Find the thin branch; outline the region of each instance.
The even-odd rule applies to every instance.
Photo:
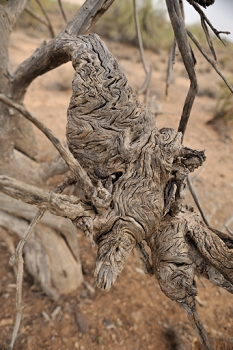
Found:
[[[55,36],[55,33],[52,26],[51,22],[43,5],[40,1],[41,0],[35,0],[39,6],[43,14],[46,19],[48,28],[52,38],[56,37]]]
[[[217,60],[217,56],[214,48],[213,43],[210,37],[209,33],[208,28],[205,21],[204,21],[202,17],[201,20],[201,24],[207,40],[209,47],[212,53],[215,60],[216,62]]]
[[[49,129],[41,122],[35,117],[28,112],[25,107],[11,100],[4,95],[0,93],[0,101],[1,101],[14,108],[18,111],[25,117],[29,120],[40,130],[44,133],[47,138],[51,141],[54,146],[58,151],[67,164],[77,182],[79,182],[83,187],[88,197],[94,201],[97,201],[95,206],[101,208],[101,210],[104,206],[108,207],[108,201],[110,200],[110,196],[107,190],[102,187],[101,182],[96,190],[91,181],[91,180],[86,172],[79,163],[74,157],[71,152],[62,145],[58,138],[54,135],[50,129]],[[98,195],[100,195],[100,199],[98,202]],[[102,199],[101,196],[105,196]]]
[[[55,215],[69,218],[69,219],[73,220],[78,217],[83,215],[86,210],[92,210],[92,207],[88,205],[83,203],[80,199],[74,196],[70,196],[62,194],[58,194],[51,191],[45,190],[35,186],[29,185],[23,182],[7,176],[0,175],[0,191],[16,199],[19,199],[26,203],[30,204],[35,205],[41,209],[44,209]],[[89,216],[91,215],[89,212]]]
[[[172,45],[172,46],[170,50],[168,62],[167,71],[166,81],[165,96],[168,96],[168,90],[171,83],[172,77],[173,65],[174,67],[175,61],[176,51],[177,43],[175,38]]]
[[[197,79],[194,67],[195,63],[195,59],[189,44],[186,30],[182,14],[182,11],[178,0],[166,0],[167,7],[173,29],[180,52],[187,72],[190,80],[190,86],[184,105],[179,125],[178,130],[180,133],[181,131],[183,136],[182,139],[183,139],[192,108],[198,89]]]
[[[142,94],[146,91],[145,96],[145,103],[148,96],[150,83],[151,82],[152,68],[148,69],[147,64],[146,66],[144,51],[142,39],[141,34],[139,21],[138,16],[137,5],[136,1],[138,0],[133,0],[134,16],[136,30],[138,43],[139,47],[140,54],[143,67],[144,70],[146,74],[146,77],[144,82],[142,86],[137,93]]]
[[[22,239],[20,241],[13,255],[10,259],[10,265],[13,266],[18,257],[21,253],[26,242],[31,232],[32,232],[36,225],[40,220],[43,216],[46,210],[44,209],[39,209],[35,216],[28,227],[28,228],[24,234]],[[54,193],[62,193],[64,189],[73,183],[74,181],[73,177],[69,177],[65,179],[56,187]]]
[[[32,221],[28,227],[28,228],[24,234],[22,239],[20,241],[13,255],[10,259],[9,264],[14,267],[15,261],[20,257],[18,256],[22,256],[22,251],[25,244],[30,234],[33,230],[44,214],[46,210],[42,209],[40,210],[39,210]]]
[[[48,29],[48,23],[41,18],[36,14],[30,10],[30,9],[26,7],[25,9],[25,13],[26,12],[32,17],[42,24],[46,26]]]
[[[233,93],[233,88],[230,83],[224,76],[221,72],[216,62],[211,59],[203,49],[199,43],[193,35],[188,29],[187,32],[188,35],[194,43],[205,58],[212,66],[219,75],[223,80],[231,92]]]
[[[23,262],[24,264],[22,253],[23,255],[23,248],[30,234],[33,230],[44,214],[46,210],[44,209],[39,209],[32,221],[25,232],[9,262],[12,267],[15,263],[16,260],[18,263],[18,267],[16,285],[16,305],[17,313],[9,349],[13,349],[18,332],[21,321],[22,315],[22,294],[23,272]],[[74,182],[74,180],[71,176],[62,181],[56,188],[54,192],[57,193],[61,193],[68,186]]]
[[[208,228],[209,226],[209,224],[207,219],[201,206],[195,191],[191,181],[189,177],[187,177],[187,183],[191,194],[198,209],[201,215],[204,222],[207,226]]]
[[[62,14],[64,20],[67,25],[68,21],[64,10],[62,1],[60,0],[58,0],[59,7]]]
[[[23,261],[22,252],[21,252],[18,258],[18,267],[16,285],[16,308],[17,312],[16,314],[16,318],[13,331],[11,340],[9,350],[12,350],[14,346],[15,342],[18,332],[21,321],[22,315],[22,293],[23,273],[23,266],[24,262]]]
[[[209,341],[208,336],[205,329],[204,325],[203,325],[197,311],[196,309],[195,311],[188,315],[188,317],[192,325],[195,326],[198,336],[199,339],[203,346],[203,349],[208,350],[213,350],[213,349]]]
[[[197,4],[192,0],[187,0],[194,8],[199,14],[201,19],[202,20],[206,22],[209,26],[218,39],[225,45],[224,41],[221,39],[220,34],[230,34],[230,32],[228,31],[219,31],[215,28],[214,28],[212,24],[206,16],[204,12],[202,10],[198,4]]]

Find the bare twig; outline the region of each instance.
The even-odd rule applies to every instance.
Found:
[[[209,33],[208,28],[204,19],[202,17],[201,20],[201,24],[207,40],[209,47],[212,53],[215,60],[216,62],[217,60],[217,58],[216,53],[214,48],[213,43],[210,37]]]
[[[175,36],[182,58],[187,72],[190,80],[190,86],[184,105],[179,125],[178,130],[180,132],[182,132],[183,138],[185,132],[190,115],[193,104],[198,90],[198,87],[196,75],[194,67],[195,63],[195,59],[192,51],[189,44],[186,29],[185,27],[181,8],[178,0],[166,0],[167,7],[171,22],[174,32]]]
[[[46,210],[44,209],[39,209],[35,216],[28,227],[27,231],[24,233],[23,237],[20,241],[13,255],[10,259],[10,265],[13,266],[18,257],[21,253],[26,242],[30,234],[33,230],[44,214]],[[56,187],[54,193],[62,193],[64,189],[73,183],[74,181],[73,177],[69,177],[65,179]]]
[[[22,256],[22,250],[30,234],[42,217],[44,215],[45,211],[44,209],[40,210],[39,210],[34,218],[28,227],[27,231],[25,232],[23,237],[20,241],[17,247],[13,256],[11,257],[9,262],[12,267],[14,265],[17,258],[19,258],[19,256]]]
[[[17,312],[16,314],[16,318],[13,331],[10,345],[9,350],[12,350],[14,346],[15,342],[18,332],[22,316],[22,293],[23,273],[23,263],[22,250],[18,257],[18,269],[17,273],[16,290],[16,308]]]
[[[188,315],[190,321],[195,327],[196,328],[199,339],[202,344],[204,349],[207,350],[213,350],[208,338],[208,336],[199,316],[196,310],[190,315]]]
[[[86,210],[90,210],[91,206],[82,202],[78,197],[65,195],[66,194],[58,194],[48,190],[44,190],[38,187],[26,184],[26,183],[4,175],[0,175],[0,191],[8,195],[13,198],[19,199],[26,203],[30,204],[35,205],[41,209],[47,210],[51,213],[58,216],[66,217],[72,220],[83,214]]]
[[[55,33],[52,26],[51,22],[43,5],[40,0],[35,0],[39,6],[43,14],[46,19],[48,28],[52,38],[56,37],[55,36]]]
[[[26,12],[32,17],[42,24],[46,26],[48,29],[48,23],[41,18],[36,14],[30,10],[30,9],[26,7],[25,9],[25,13]]]
[[[22,255],[24,246],[30,234],[36,225],[40,220],[44,214],[46,210],[44,209],[39,209],[34,218],[28,227],[27,231],[24,233],[23,237],[20,241],[13,255],[10,259],[10,264],[12,267],[17,259],[18,263],[18,266],[16,286],[16,306],[17,310],[16,319],[12,336],[10,347],[10,349],[13,349],[14,345],[18,332],[21,321],[22,315],[22,293],[23,271],[23,259]],[[68,177],[62,181],[62,183],[57,186],[55,190],[56,193],[60,193],[68,186],[74,182],[73,177]]]
[[[176,48],[177,46],[176,39],[174,39],[172,46],[170,50],[168,62],[167,71],[166,81],[165,96],[168,96],[168,90],[171,83],[172,77],[173,66],[175,63]]]
[[[64,10],[63,5],[61,0],[58,0],[59,7],[62,14],[64,20],[67,25],[68,21]]]
[[[213,32],[221,42],[225,45],[224,41],[221,39],[220,34],[230,34],[230,32],[228,31],[219,31],[215,28],[214,28],[212,24],[206,16],[198,4],[197,4],[192,0],[187,0],[194,8],[199,14],[201,19],[202,20],[206,22],[209,26]]]
[[[144,51],[141,34],[139,21],[138,18],[137,5],[136,1],[138,0],[133,0],[134,13],[134,17],[136,29],[137,36],[140,53],[142,63],[146,76],[145,80],[142,86],[137,93],[142,94],[145,92],[145,100],[147,99],[149,90],[150,82],[151,82],[152,68],[148,69],[148,68],[145,61]]]
[[[209,224],[207,219],[203,211],[197,196],[191,181],[190,181],[189,177],[187,177],[187,181],[190,192],[199,211],[201,215],[203,220],[208,227],[209,227]]]
[[[219,75],[223,80],[231,92],[233,93],[233,88],[230,83],[224,76],[221,72],[216,62],[211,59],[204,50],[196,39],[193,35],[188,29],[187,32],[188,35],[194,43],[205,58],[212,66]]]
[[[77,161],[69,150],[65,148],[54,134],[41,122],[38,119],[28,112],[26,108],[19,104],[11,100],[4,95],[0,93],[0,101],[1,101],[14,108],[18,111],[35,125],[36,125],[38,129],[42,131],[48,139],[49,139],[65,161],[70,169],[75,179],[83,185],[83,187],[86,191],[87,196],[94,201],[98,201],[95,204],[97,208],[102,208],[107,205],[110,198],[110,196],[107,190],[103,188],[102,184],[100,183],[97,190],[93,185],[92,182],[85,170],[81,166],[78,161]],[[98,200],[99,198],[100,195],[100,201]]]

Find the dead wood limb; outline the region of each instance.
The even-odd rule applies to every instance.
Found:
[[[229,81],[226,78],[221,72],[216,62],[212,60],[204,50],[196,39],[193,35],[188,29],[187,31],[188,35],[190,38],[194,43],[205,58],[212,66],[218,74],[223,80],[231,92],[233,93],[233,88]]]
[[[50,20],[44,7],[40,0],[35,0],[38,5],[40,8],[46,20],[48,29],[49,29],[50,34],[53,39],[55,37],[55,33]]]
[[[196,75],[194,67],[195,63],[193,53],[189,45],[187,33],[185,27],[181,9],[180,5],[178,0],[166,0],[167,7],[173,29],[180,52],[187,72],[190,80],[190,86],[184,105],[179,125],[178,131],[182,132],[183,138],[185,132],[190,115],[193,104],[198,90],[198,87]]]
[[[76,230],[70,221],[61,217],[57,218],[59,225],[51,224],[50,228],[47,224],[47,220],[53,217],[50,213],[45,222],[46,225],[39,223],[29,237],[23,251],[25,264],[29,273],[33,276],[34,282],[40,285],[44,293],[52,299],[57,299],[60,293],[66,294],[75,290],[81,284],[83,279],[77,240]],[[5,235],[8,232],[13,233],[22,239],[24,234],[28,227],[28,221],[7,213],[0,210],[0,226],[5,229]],[[47,214],[46,212],[45,219]]]
[[[73,221],[78,215],[82,216],[86,210],[90,210],[89,206],[82,203],[77,197],[58,194],[50,191],[46,191],[39,188],[35,186],[25,184],[25,183],[6,176],[0,176],[0,191],[14,198],[20,199],[24,202],[37,206],[42,209],[47,210],[52,213],[52,214],[69,218]]]
[[[114,1],[114,0],[87,0],[80,9],[79,9],[73,18],[57,37],[51,40],[47,43],[45,42],[37,49],[33,55],[26,60],[20,65],[18,67],[14,73],[14,75],[5,91],[6,95],[11,97],[15,102],[21,102],[23,99],[27,89],[31,82],[37,77],[53,69],[70,60],[69,52],[66,45],[66,39],[71,38],[73,35],[75,38],[79,35],[83,34],[89,30],[93,23],[99,19]]]
[[[208,350],[212,349],[204,327],[197,312],[195,302],[195,297],[197,294],[197,288],[194,280],[195,274],[195,267],[189,255],[189,246],[185,239],[186,225],[185,221],[182,222],[178,217],[173,217],[167,216],[164,219],[155,238],[155,244],[152,251],[152,258],[155,275],[159,283],[161,290],[172,300],[174,300],[185,309],[189,319],[196,329],[199,339],[202,344],[204,349]]]
[[[45,211],[46,210],[39,210],[34,218],[28,227],[18,245],[12,257],[11,257],[9,262],[12,267],[14,265],[16,260],[20,259],[20,256],[22,259],[22,251],[27,239],[34,228],[38,222],[39,222],[43,215]]]
[[[20,241],[13,255],[10,259],[10,265],[13,266],[18,257],[21,253],[26,242],[30,234],[33,230],[36,225],[40,220],[43,216],[45,212],[45,209],[39,209],[38,211],[25,232],[22,239]],[[74,181],[73,177],[69,177],[65,179],[64,179],[61,184],[58,185],[55,190],[54,193],[62,193],[64,189],[74,182]]]
[[[101,182],[98,186],[98,188],[94,187],[91,180],[85,171],[74,157],[70,151],[64,147],[61,143],[54,135],[50,129],[49,129],[41,122],[27,111],[26,108],[11,100],[2,94],[0,94],[0,100],[14,108],[18,111],[35,125],[39,128],[52,143],[58,151],[67,164],[77,182],[81,184],[88,198],[92,199],[98,210],[102,210],[109,205],[110,195],[107,190],[103,188]]]
[[[203,349],[208,350],[213,350],[213,349],[210,343],[207,333],[203,324],[201,320],[197,311],[197,310],[190,315],[188,317],[190,321],[190,322],[195,328],[197,332],[198,337],[200,341],[203,346]]]
[[[16,285],[16,312],[17,310],[16,317],[14,327],[10,344],[9,350],[12,350],[14,346],[15,342],[18,332],[21,321],[22,315],[22,294],[23,274],[23,266],[24,262],[23,261],[22,252],[21,252],[18,257],[18,267]]]
[[[59,7],[63,18],[66,24],[68,23],[68,21],[64,10],[62,1],[60,0],[58,0]]]
[[[216,53],[214,48],[213,43],[209,34],[208,28],[205,21],[204,21],[202,17],[201,20],[201,24],[207,40],[207,42],[211,51],[215,61],[217,61],[217,58]]]
[[[1,212],[0,226],[4,227],[6,230],[10,228],[20,239],[23,237],[23,233],[27,230],[28,225],[24,224],[22,231],[18,232],[17,230],[20,226],[20,222],[16,221],[14,229],[12,228],[14,221],[14,217],[18,218],[22,218],[28,222],[32,221],[36,214],[38,209],[35,207],[26,203],[19,201],[4,194],[0,192],[0,210],[5,212]],[[62,234],[72,254],[77,262],[80,262],[80,259],[78,249],[78,243],[76,233],[76,229],[70,220],[67,220],[66,218],[55,216],[48,212],[46,212],[39,222],[44,226],[42,227],[49,227],[54,231],[58,232]],[[4,215],[6,216],[10,214],[9,220],[4,221]],[[10,249],[11,254],[13,255],[16,249]]]
[[[10,349],[13,349],[16,338],[19,328],[22,316],[22,294],[23,272],[23,262],[24,264],[22,253],[23,255],[23,249],[26,242],[30,234],[34,229],[36,225],[40,220],[45,213],[45,209],[40,209],[35,216],[25,232],[16,249],[13,255],[10,259],[10,264],[12,267],[17,259],[18,265],[17,277],[16,286],[16,306],[17,312],[16,319],[12,336],[11,344],[10,345]],[[72,177],[65,179],[62,183],[57,186],[55,190],[56,193],[60,193],[68,186],[74,181]]]
[[[38,209],[35,207],[26,203],[17,200],[2,193],[0,193],[0,209],[13,216],[18,217],[24,219],[28,222],[32,221],[35,216]],[[58,232],[63,233],[66,238],[66,241],[69,242],[69,246],[74,246],[75,248],[75,243],[72,239],[73,236],[75,236],[76,229],[71,223],[70,221],[62,217],[55,216],[48,212],[47,211],[40,221],[43,225],[48,226]],[[72,253],[75,255],[75,252]],[[14,251],[12,254],[13,255]]]

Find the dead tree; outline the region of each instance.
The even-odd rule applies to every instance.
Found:
[[[119,67],[118,62],[98,36],[94,34],[80,36],[100,14],[104,12],[113,1],[101,1],[87,0],[75,17],[57,37],[42,46],[11,75],[4,67],[9,79],[5,83],[4,94],[1,93],[3,130],[1,134],[4,157],[1,158],[3,175],[0,176],[0,191],[6,195],[38,207],[40,216],[46,211],[61,217],[67,218],[95,242],[98,247],[94,276],[98,287],[108,291],[123,269],[125,261],[134,248],[138,249],[146,273],[155,275],[163,292],[171,299],[176,301],[184,308],[195,327],[205,350],[212,348],[196,311],[195,298],[197,290],[194,278],[197,273],[202,275],[218,286],[233,293],[233,259],[232,250],[233,240],[230,235],[221,233],[206,226],[192,208],[183,204],[189,173],[200,167],[205,160],[204,152],[190,149],[182,145],[182,141],[197,89],[194,66],[194,56],[189,45],[178,0],[167,0],[168,9],[178,45],[191,81],[190,87],[185,103],[178,132],[170,128],[157,129],[154,116],[149,109],[138,101]],[[72,61],[75,72],[73,83],[73,92],[68,109],[67,124],[67,139],[69,150],[65,149],[51,132],[22,106],[23,98],[28,86],[33,79],[68,60]],[[12,143],[11,132],[15,138],[26,119],[18,116],[15,111],[19,112],[43,131],[60,153],[70,171],[70,175],[56,192],[48,191],[35,186],[36,178],[31,175],[32,171],[23,170],[25,156],[19,155],[18,149],[28,154],[21,144]],[[72,182],[84,193],[80,198],[57,193]],[[37,164],[32,169],[38,169],[38,181],[45,178],[42,166]],[[16,166],[20,166],[18,179],[13,178]],[[47,232],[44,238],[52,241],[54,234]],[[29,176],[30,184],[26,184],[23,172]],[[30,125],[26,121],[25,128],[30,136]],[[151,256],[147,253],[144,244],[150,248]],[[3,144],[10,141],[11,149]]]

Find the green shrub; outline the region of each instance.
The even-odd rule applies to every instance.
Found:
[[[153,0],[138,1],[138,14],[142,38],[144,47],[150,49],[169,48],[173,39],[173,34],[171,26],[166,19],[166,13],[162,6],[159,6],[159,0],[155,5]],[[137,38],[134,20],[133,5],[133,0],[116,0],[105,14],[95,26],[96,27],[92,30],[97,32],[98,34],[111,40],[129,43],[135,45],[137,44]]]

